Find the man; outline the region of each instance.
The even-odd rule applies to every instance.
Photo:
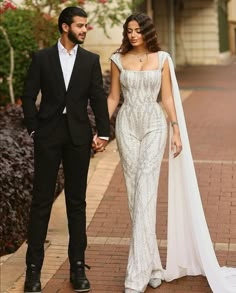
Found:
[[[62,162],[64,171],[65,183],[65,194],[69,235],[69,241],[68,252],[70,264],[70,280],[75,291],[80,292],[86,292],[90,290],[90,285],[85,273],[85,252],[87,243],[86,232],[86,202],[85,198],[86,192],[87,178],[92,140],[92,131],[87,112],[88,98],[95,115],[97,134],[95,148],[99,151],[104,150],[109,136],[109,118],[106,99],[103,86],[101,69],[98,56],[78,46],[84,42],[87,30],[87,13],[79,7],[68,7],[61,12],[58,21],[58,25],[61,37],[55,46],[38,51],[34,54],[25,83],[22,99],[25,122],[29,133],[34,139],[35,171],[32,202],[28,232],[28,247],[26,257],[27,266],[24,292],[41,292],[40,274],[44,257],[44,246],[51,209],[54,198],[56,180],[60,163]],[[35,105],[35,101],[40,90],[42,95],[39,111]]]

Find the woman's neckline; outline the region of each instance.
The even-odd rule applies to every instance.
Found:
[[[138,72],[151,72],[160,71],[160,68],[156,69],[139,70],[125,69],[122,67],[122,71]]]
[[[160,71],[161,67],[160,69],[160,61],[158,52],[160,51],[157,51],[156,54],[158,58],[158,68],[156,69],[152,69],[140,70],[136,70],[128,69],[124,68],[121,60],[121,56],[122,54],[118,52],[119,56],[120,63],[122,70],[122,71],[135,72],[151,72]]]

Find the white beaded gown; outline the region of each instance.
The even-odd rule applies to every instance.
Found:
[[[121,71],[120,78],[124,102],[117,116],[116,123],[116,136],[127,189],[129,209],[132,221],[132,235],[131,239],[127,272],[126,276],[125,287],[137,290],[143,292],[152,275],[154,277],[162,278],[162,267],[158,250],[156,236],[156,211],[157,189],[160,167],[166,143],[167,131],[167,125],[165,116],[161,107],[157,102],[157,97],[160,89],[161,81],[161,67],[157,70],[141,71],[137,71],[123,70],[119,54],[114,54],[111,58],[116,64]]]
[[[117,116],[116,123],[116,137],[126,184],[129,208],[132,224],[132,231],[125,283],[125,287],[140,292],[144,292],[151,278],[160,278],[166,281],[170,281],[188,275],[203,275],[207,277],[210,287],[214,293],[236,293],[236,268],[220,267],[215,255],[204,214],[199,191],[189,143],[179,90],[172,61],[168,53],[159,50],[157,54],[159,66],[158,70],[136,71],[123,69],[119,53],[112,54],[111,59],[120,71],[120,80],[121,88],[124,98],[124,102]],[[180,130],[183,149],[180,155],[174,159],[170,150],[169,155],[168,198],[168,227],[166,268],[163,270],[158,249],[156,235],[156,210],[157,192],[160,169],[167,138],[167,125],[164,113],[157,100],[161,85],[162,68],[166,59],[168,61],[171,75],[172,91]],[[170,126],[170,138],[172,135],[172,130]]]

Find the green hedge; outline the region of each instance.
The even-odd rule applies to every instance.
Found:
[[[18,9],[14,10],[8,10],[2,15],[1,24],[7,32],[11,44],[14,49],[14,60],[15,66],[13,79],[13,83],[15,98],[17,100],[21,96],[25,75],[31,59],[31,53],[38,49],[39,39],[38,41],[39,33],[35,26],[36,22],[39,18],[34,12],[27,10]],[[1,81],[0,88],[1,86],[0,95],[0,105],[4,105],[10,102],[7,78],[9,76],[10,60],[10,51],[2,32],[0,30],[0,77]],[[45,45],[49,45],[56,42],[58,33],[56,24],[41,17],[40,22],[46,22],[47,33],[50,33],[47,39],[48,43]],[[41,33],[45,33],[42,30]]]

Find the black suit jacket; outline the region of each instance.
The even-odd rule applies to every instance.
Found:
[[[91,141],[92,131],[87,111],[88,99],[95,115],[96,126],[99,136],[105,136],[109,137],[109,118],[107,106],[107,102],[104,91],[99,56],[84,49],[78,46],[77,55],[68,88],[66,91],[59,56],[57,44],[52,47],[40,50],[33,55],[31,64],[29,68],[24,87],[22,98],[25,122],[29,133],[35,130],[35,137],[48,137],[55,127],[61,116],[64,108],[66,105],[69,127],[72,139],[75,144],[83,144]],[[39,111],[36,107],[35,102],[40,89],[42,96]]]

